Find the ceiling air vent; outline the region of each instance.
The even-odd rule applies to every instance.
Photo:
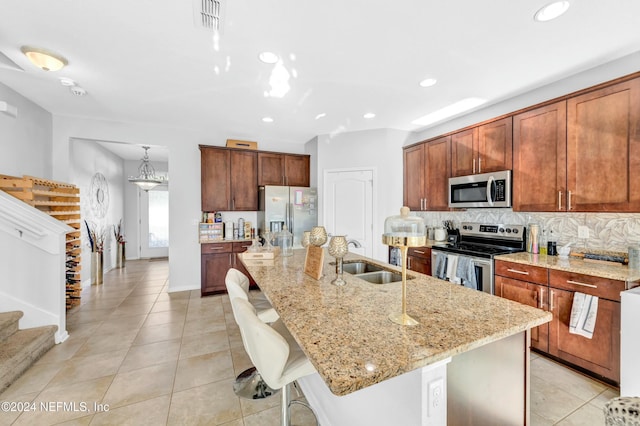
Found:
[[[222,25],[221,26],[222,10],[222,0],[193,0],[194,12],[194,19],[196,27],[211,31],[221,31]]]

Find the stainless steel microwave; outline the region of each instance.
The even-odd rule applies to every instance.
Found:
[[[456,208],[498,208],[511,207],[511,170],[479,174],[449,178],[449,207]]]

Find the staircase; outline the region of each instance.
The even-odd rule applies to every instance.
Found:
[[[54,345],[54,336],[58,328],[56,325],[44,326],[20,330],[18,328],[18,322],[24,313],[17,311],[0,313],[0,394],[15,381],[34,363]]]

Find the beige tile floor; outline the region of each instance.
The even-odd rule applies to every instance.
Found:
[[[248,426],[277,425],[279,421],[279,397],[251,401],[236,397],[231,388],[235,376],[252,365],[246,355],[226,296],[200,297],[199,291],[168,293],[168,263],[164,261],[141,261],[127,261],[126,268],[107,272],[104,285],[86,288],[82,295],[82,304],[68,313],[67,320],[69,339],[51,350],[0,396],[0,401],[16,402],[25,407],[23,412],[0,412],[0,425],[211,425]],[[532,425],[603,425],[602,407],[607,400],[618,395],[617,391],[563,367],[543,357],[532,355]],[[295,404],[292,409],[293,424],[314,425],[314,419],[308,409]]]

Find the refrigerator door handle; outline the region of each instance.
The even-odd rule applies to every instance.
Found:
[[[289,231],[293,234],[294,228],[293,206],[293,203],[288,203],[287,210],[288,221],[288,225],[287,226]]]

